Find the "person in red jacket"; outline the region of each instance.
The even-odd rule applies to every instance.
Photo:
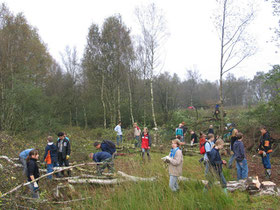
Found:
[[[148,159],[148,160],[152,159],[150,157],[151,139],[151,138],[148,131],[148,128],[145,127],[143,130],[143,131],[141,135],[141,139],[142,145],[141,143],[142,154],[142,158],[144,162],[145,159],[145,152],[147,153]]]

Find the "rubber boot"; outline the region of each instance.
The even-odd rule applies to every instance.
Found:
[[[266,177],[268,179],[270,179],[271,175],[271,169],[266,169],[266,173],[265,171]]]

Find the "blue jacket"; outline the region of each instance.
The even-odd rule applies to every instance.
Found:
[[[111,141],[107,140],[104,140],[101,144],[101,149],[103,152],[107,152],[111,154],[111,155],[116,152],[116,148],[115,144]]]
[[[55,144],[48,144],[45,148],[44,161],[47,155],[48,155],[48,151],[50,151],[51,162],[53,163],[57,163],[58,161],[58,159],[57,148]]]
[[[20,158],[26,159],[30,152],[30,151],[35,150],[33,148],[31,149],[27,149],[21,152],[19,155]]]
[[[236,161],[241,162],[244,158],[245,160],[245,152],[244,145],[242,141],[238,141],[237,139],[233,145],[233,151],[235,155],[236,159]]]
[[[214,147],[211,151],[209,156],[211,165],[219,172],[223,171],[222,170],[222,163],[223,163],[221,159],[221,157],[219,153],[219,150]]]
[[[106,152],[101,151],[103,152],[98,152],[93,155],[93,161],[97,162],[101,162],[106,159],[111,158],[112,158],[112,155],[110,153]]]

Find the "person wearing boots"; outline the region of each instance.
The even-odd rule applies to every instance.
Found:
[[[141,146],[142,152],[142,158],[144,162],[145,158],[145,152],[147,153],[148,159],[148,160],[152,159],[150,157],[151,139],[151,138],[149,134],[148,129],[146,126],[143,130],[143,133],[141,135],[141,142],[142,142]]]
[[[264,126],[260,127],[261,136],[258,150],[258,152],[261,156],[263,165],[265,169],[265,172],[266,178],[270,179],[271,175],[271,170],[270,155],[271,151],[272,153],[271,144],[271,140],[270,135],[265,126]]]

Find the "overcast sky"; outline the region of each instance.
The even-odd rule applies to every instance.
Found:
[[[105,19],[109,16],[120,13],[124,22],[132,31],[133,36],[137,33],[136,25],[137,21],[134,13],[135,7],[147,4],[153,2],[148,0],[0,0],[1,3],[5,2],[10,10],[14,13],[23,12],[29,23],[37,28],[40,36],[47,45],[49,52],[57,61],[61,63],[61,58],[60,53],[65,51],[64,50],[67,45],[71,47],[76,46],[81,58],[86,42],[86,37],[88,33],[88,29],[93,22],[101,26]],[[219,45],[218,36],[215,30],[211,18],[216,0],[177,0],[171,1],[155,0],[154,3],[164,11],[167,21],[167,25],[170,35],[165,45],[165,52],[163,56],[165,62],[163,70],[172,73],[176,73],[182,78],[186,78],[186,69],[198,69],[203,79],[215,80],[218,79],[219,71]],[[250,33],[255,36],[257,42],[258,52],[239,66],[239,68],[232,71],[237,77],[243,76],[247,78],[252,78],[257,71],[266,71],[270,70],[272,65],[280,63],[280,53],[277,53],[278,49],[275,44],[270,42],[274,33],[269,29],[277,26],[277,19],[272,16],[271,4],[263,1],[259,1],[259,9],[257,17],[251,27]]]

